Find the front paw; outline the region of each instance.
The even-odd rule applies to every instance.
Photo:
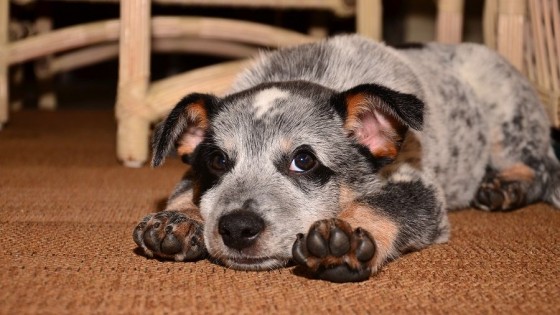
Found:
[[[163,211],[146,216],[136,227],[133,232],[133,238],[135,242],[144,252],[146,256],[151,257],[157,256],[157,257],[179,261],[202,259],[206,253],[203,238],[203,227],[202,223],[189,218],[183,213],[175,211]]]
[[[336,282],[355,282],[367,280],[370,276],[372,272],[372,263],[376,250],[375,242],[368,232],[360,228],[353,230],[351,226],[345,221],[337,219],[329,219],[315,222],[311,227],[307,235],[299,234],[293,246],[292,252],[295,262],[307,268],[316,276],[321,279]]]

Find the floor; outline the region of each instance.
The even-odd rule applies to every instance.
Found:
[[[115,160],[115,126],[112,110],[81,110],[46,112],[30,110],[13,113],[10,124],[0,133],[0,234],[0,314],[44,313],[48,314],[79,313],[180,313],[184,314],[323,313],[476,313],[560,314],[560,211],[544,204],[538,204],[510,213],[486,213],[469,209],[449,214],[453,228],[451,242],[407,255],[391,263],[368,281],[356,284],[334,284],[306,278],[293,267],[265,272],[249,272],[235,271],[204,261],[193,263],[163,262],[138,255],[131,234],[136,222],[145,214],[161,208],[167,195],[186,167],[174,159],[158,170],[122,168]]]

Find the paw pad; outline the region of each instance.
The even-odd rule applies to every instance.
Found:
[[[145,254],[150,257],[157,256],[162,258],[178,260],[193,260],[201,257],[205,254],[205,250],[202,235],[202,224],[186,217],[183,213],[174,211],[165,211],[149,215],[142,220],[136,227],[133,233],[133,239],[138,246],[143,249]]]
[[[367,232],[360,228],[353,231],[349,224],[341,220],[335,219],[318,221],[314,224],[306,235],[302,234],[298,234],[292,250],[293,258],[295,262],[307,268],[316,276],[321,279],[336,282],[349,282],[362,281],[368,279],[371,273],[371,264],[376,252],[375,242]]]
[[[490,211],[510,211],[522,207],[527,203],[526,199],[527,183],[523,182],[511,182],[503,181],[497,178],[490,180],[486,179],[481,185],[476,194],[472,204],[474,207]]]

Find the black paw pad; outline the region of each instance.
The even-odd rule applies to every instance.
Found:
[[[500,190],[486,189],[482,188],[478,190],[476,197],[476,201],[481,205],[485,206],[491,210],[500,209],[504,203],[504,197]]]
[[[315,256],[320,258],[325,257],[328,253],[328,245],[327,241],[323,238],[317,230],[313,230],[308,233],[307,240],[306,242],[309,253]]]
[[[353,230],[348,223],[337,219],[317,221],[310,229],[307,235],[302,234],[298,234],[292,249],[293,260],[298,264],[306,268],[319,279],[337,282],[349,282],[362,281],[368,279],[371,273],[371,266],[376,250],[375,243],[371,237],[367,232],[360,228]]]
[[[300,233],[296,235],[296,240],[293,245],[292,249],[292,253],[293,259],[296,263],[301,265],[305,265],[307,261],[307,249],[305,243],[305,235],[301,233]]]
[[[336,227],[331,230],[330,235],[330,239],[329,246],[330,252],[333,256],[340,257],[347,253],[350,249],[350,240],[348,236],[341,230]]]
[[[182,250],[182,244],[172,233],[168,232],[164,238],[161,244],[161,249],[162,253],[169,255],[174,255],[178,253]]]
[[[522,207],[527,204],[526,192],[528,189],[528,183],[520,181],[516,182],[501,181],[500,179],[493,179],[492,181],[488,181],[483,183],[477,192],[473,201],[472,206],[486,210],[493,211],[510,211]]]
[[[363,269],[352,269],[346,265],[339,265],[334,267],[328,268],[321,268],[317,273],[317,277],[320,279],[329,281],[337,283],[354,282],[359,282],[367,280],[371,274],[371,269],[367,268]]]
[[[356,257],[359,261],[363,262],[367,262],[374,258],[376,248],[374,243],[369,236],[366,235],[364,231],[359,227],[355,232],[355,239],[357,239],[357,246],[355,252]]]
[[[160,222],[156,222],[156,223],[152,225],[144,232],[143,239],[144,243],[148,249],[157,252],[161,251],[161,239],[162,233],[161,228],[161,224]]]

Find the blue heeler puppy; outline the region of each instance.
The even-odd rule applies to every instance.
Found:
[[[146,255],[181,261],[207,257],[234,269],[259,270],[282,267],[292,261],[319,278],[339,282],[365,280],[389,261],[404,253],[447,241],[449,237],[448,210],[472,206],[489,211],[507,211],[542,200],[560,208],[560,165],[554,157],[549,141],[549,122],[529,82],[502,58],[490,50],[475,44],[450,45],[432,44],[396,49],[356,36],[339,36],[331,39],[265,54],[239,77],[231,93],[222,98],[206,94],[191,94],[182,99],[155,131],[152,164],[159,167],[170,152],[175,150],[191,167],[169,199],[166,211],[150,214],[142,220],[133,232],[133,238]]]

